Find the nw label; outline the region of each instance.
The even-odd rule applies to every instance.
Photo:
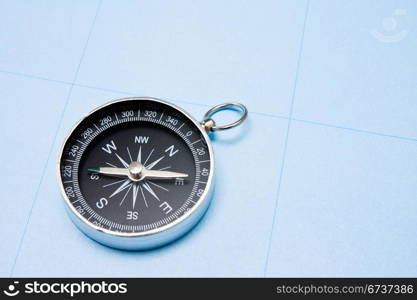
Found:
[[[148,143],[149,139],[149,136],[135,136],[135,143],[144,144]]]

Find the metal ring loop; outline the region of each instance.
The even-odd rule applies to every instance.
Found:
[[[202,124],[208,132],[209,131],[214,131],[230,129],[235,127],[241,124],[246,119],[248,115],[248,111],[247,109],[243,104],[239,103],[224,103],[215,106],[206,112],[206,113],[203,118]],[[230,109],[234,109],[232,108],[237,108],[242,112],[242,116],[236,121],[230,124],[223,125],[218,127],[214,121],[211,117],[215,114],[223,110]]]

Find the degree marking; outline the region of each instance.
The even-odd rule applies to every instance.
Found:
[[[186,122],[184,122],[181,126],[177,128],[178,131],[184,126]]]
[[[81,144],[86,146],[87,144],[83,142],[82,141],[77,139],[76,141],[80,143],[81,143]]]

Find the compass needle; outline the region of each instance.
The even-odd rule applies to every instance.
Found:
[[[145,178],[160,179],[180,178],[183,178],[188,177],[188,174],[184,173],[168,171],[154,170],[149,170],[147,168],[144,172],[144,176]]]
[[[163,245],[172,241],[191,229],[204,214],[209,205],[213,187],[213,160],[212,147],[208,132],[230,128],[238,125],[246,118],[247,112],[243,105],[235,103],[224,104],[210,109],[200,124],[182,109],[165,101],[152,98],[124,98],[106,104],[96,109],[79,121],[69,134],[61,148],[58,166],[59,182],[70,216],[78,228],[93,239],[101,243],[115,248],[132,250],[147,249]],[[210,118],[217,112],[225,108],[240,109],[242,114],[240,119],[234,123],[220,127]]]
[[[124,168],[103,167],[98,167],[100,168],[90,168],[88,169],[94,170],[95,173],[97,173],[110,176],[118,176],[116,177],[123,176],[128,176],[129,174],[129,170]]]

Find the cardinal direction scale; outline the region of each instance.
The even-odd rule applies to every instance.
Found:
[[[187,113],[178,107],[165,101],[152,98],[125,98],[116,100],[96,109],[78,123],[63,144],[58,163],[59,180],[69,215],[78,228],[94,240],[111,247],[130,250],[145,249],[161,246],[178,238],[192,228],[204,214],[210,202],[213,188],[214,163],[212,146],[207,132],[232,128],[243,122],[247,116],[247,109],[240,103],[230,103],[217,106],[207,112],[202,122],[197,122]],[[229,125],[218,126],[212,118],[216,112],[228,108],[239,109],[242,114],[239,120]]]

